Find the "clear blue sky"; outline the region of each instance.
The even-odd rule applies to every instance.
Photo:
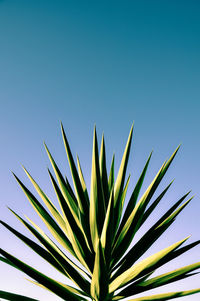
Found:
[[[200,120],[200,2],[195,0],[181,1],[148,1],[112,1],[22,0],[0,0],[0,159],[0,179],[1,183],[0,206],[1,218],[25,233],[23,228],[8,211],[7,206],[38,221],[32,209],[11,174],[11,169],[30,187],[29,183],[22,170],[23,163],[48,194],[53,195],[46,169],[49,164],[43,146],[43,139],[47,143],[63,172],[70,175],[62,143],[59,122],[62,120],[74,154],[79,153],[88,187],[90,183],[92,136],[94,124],[96,124],[99,138],[104,130],[108,154],[108,165],[110,164],[112,152],[116,153],[116,170],[119,163],[131,124],[135,121],[134,135],[128,171],[132,174],[130,188],[134,185],[147,157],[153,148],[154,152],[144,187],[145,189],[162,163],[171,154],[178,144],[182,142],[182,147],[166,177],[163,185],[176,178],[172,188],[155,217],[191,188],[195,197],[176,222],[173,229],[159,242],[158,249],[192,234],[191,241],[199,238],[200,186],[199,172],[200,168]],[[57,299],[26,281],[23,274],[1,264],[1,286],[15,292],[21,292],[45,301],[47,294],[52,301]],[[1,243],[5,249],[28,262],[41,266],[41,271],[54,272],[26,247],[5,230],[1,228]],[[199,260],[199,248],[180,258],[179,265],[188,264]],[[183,287],[190,289],[199,286],[199,277],[195,276],[192,280],[171,286],[171,290]],[[199,300],[199,296],[190,296],[182,300]]]

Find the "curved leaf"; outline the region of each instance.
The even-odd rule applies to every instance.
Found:
[[[0,221],[0,223],[4,226],[15,235],[20,239],[26,244],[40,256],[44,259],[59,271],[65,275],[66,277],[66,273],[65,271],[62,267],[55,259],[51,254],[39,245],[13,228],[6,223],[2,221]]]
[[[49,214],[45,209],[38,201],[34,196],[25,186],[19,179],[15,174],[13,174],[24,192],[26,196],[35,210],[46,225],[49,230],[52,234],[62,246],[68,250],[72,255],[74,255],[74,251],[72,246],[71,243],[62,230],[52,218]]]
[[[0,298],[2,298],[6,300],[14,301],[18,300],[19,301],[40,301],[37,299],[35,299],[21,295],[13,293],[0,290]]]
[[[188,193],[187,193],[178,201],[147,231],[141,238],[128,252],[121,260],[117,265],[115,268],[116,269],[118,268],[117,272],[114,274],[113,279],[114,279],[128,268],[132,266],[152,245],[169,227],[174,221],[176,216],[180,213],[191,200],[193,198],[191,198],[181,206],[175,211],[174,211],[180,204],[188,195]]]
[[[130,301],[161,301],[168,300],[176,298],[185,296],[194,294],[200,292],[200,287],[199,289],[195,289],[186,291],[173,292],[161,294],[149,296],[136,298],[137,299],[130,299]]]
[[[176,281],[179,280],[187,278],[193,275],[194,274],[187,274],[195,270],[200,268],[200,262],[194,264],[183,267],[169,272],[150,279],[142,281],[138,281],[137,285],[134,283],[130,285],[124,289],[119,293],[120,296],[127,297],[149,290],[168,284]]]
[[[35,229],[13,211],[12,211],[16,216],[28,229],[45,247],[55,259],[59,265],[61,265],[62,269],[64,269],[65,274],[77,285],[81,288],[85,290],[87,292],[89,289],[89,284],[87,280],[83,278],[83,276],[76,270],[78,270],[82,273],[84,273],[87,277],[88,275],[71,260],[67,257],[49,237],[33,222],[29,219],[28,219],[33,225],[36,229]]]
[[[112,292],[127,284],[130,280],[134,280],[137,276],[142,276],[142,273],[148,273],[155,269],[156,264],[158,263],[170,253],[176,249],[188,239],[188,237],[166,248],[155,254],[154,254],[138,263],[137,263],[132,267],[127,270],[119,276],[116,279],[112,281],[109,287],[109,291]]]
[[[21,261],[15,257],[5,251],[4,250],[0,249],[0,253],[15,265],[22,271],[46,287],[64,300],[69,301],[67,300],[76,301],[81,301],[81,298],[75,294],[70,292],[67,288],[51,278],[41,273],[35,269]]]
[[[65,232],[66,230],[66,225],[64,220],[63,219],[63,218],[57,209],[51,201],[31,176],[27,170],[23,167],[24,170],[34,187],[41,198],[51,213],[52,215],[58,223],[62,228]]]

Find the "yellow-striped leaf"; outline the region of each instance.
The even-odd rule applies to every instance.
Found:
[[[91,296],[95,301],[104,300],[108,297],[108,274],[105,259],[103,250],[101,245],[101,241],[99,239],[98,243],[97,250],[95,258],[95,262],[94,267],[91,284]]]
[[[183,297],[185,296],[194,294],[200,292],[200,288],[198,289],[189,290],[185,291],[173,292],[161,294],[155,295],[150,296],[142,297],[131,299],[128,301],[162,301],[174,299],[179,297]]]
[[[136,264],[123,273],[114,280],[111,283],[109,287],[109,291],[112,292],[127,284],[130,281],[132,281],[137,277],[141,275],[145,272],[146,273],[150,272],[156,265],[162,259],[170,253],[175,250],[189,238],[186,238],[174,244],[147,258]]]
[[[96,129],[94,129],[93,146],[92,164],[91,181],[90,205],[90,228],[92,241],[95,252],[96,252],[98,242],[103,226],[105,215],[105,204],[104,197],[102,189],[102,184],[100,176],[99,162],[98,149],[97,138],[96,133]]]

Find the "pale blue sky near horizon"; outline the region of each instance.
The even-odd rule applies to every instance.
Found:
[[[174,182],[168,194],[152,218],[156,218],[185,193],[191,189],[195,197],[168,232],[158,242],[152,252],[164,247],[192,234],[190,241],[199,240],[200,218],[200,179],[199,175],[200,165],[200,120],[200,2],[192,0],[184,1],[144,1],[113,1],[15,0],[0,0],[0,137],[1,143],[0,154],[1,162],[0,179],[1,183],[0,204],[0,214],[2,219],[25,234],[30,235],[8,210],[7,206],[38,221],[31,207],[12,176],[11,171],[15,172],[32,191],[33,190],[21,167],[22,163],[49,195],[54,198],[46,167],[50,167],[43,145],[43,140],[47,143],[62,171],[70,176],[60,130],[60,121],[62,121],[74,155],[79,154],[88,188],[90,183],[93,127],[96,123],[99,142],[104,131],[107,153],[107,163],[109,167],[113,151],[116,156],[116,174],[119,167],[120,161],[130,128],[134,121],[134,132],[129,164],[127,174],[131,174],[129,195],[152,149],[153,155],[144,185],[143,192],[165,159],[169,157],[181,142],[181,147],[159,190],[175,178]],[[43,301],[60,299],[26,281],[23,274],[1,263],[0,290],[5,289],[32,297]],[[50,268],[36,255],[5,229],[1,227],[1,247],[14,254],[53,276],[54,271]],[[164,288],[160,291],[199,288],[199,275],[190,279]],[[180,266],[199,261],[199,246],[181,257],[177,262]],[[199,294],[182,298],[186,301],[199,301]]]

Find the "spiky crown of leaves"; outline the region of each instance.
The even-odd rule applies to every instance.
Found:
[[[113,157],[109,174],[107,172],[105,145],[103,136],[99,156],[96,129],[94,130],[92,164],[90,199],[88,193],[78,157],[76,166],[62,124],[61,125],[64,143],[71,171],[74,187],[74,191],[67,178],[64,178],[45,144],[45,147],[56,177],[48,170],[51,181],[60,205],[61,212],[56,207],[31,176],[24,167],[26,173],[47,209],[41,204],[16,175],[14,175],[29,201],[49,230],[55,240],[50,239],[31,219],[27,218],[28,222],[11,209],[14,214],[38,240],[40,244],[30,239],[1,220],[1,223],[39,255],[74,283],[75,287],[57,281],[43,274],[36,269],[18,259],[4,250],[0,249],[2,261],[22,271],[34,279],[34,283],[51,291],[63,299],[69,301],[92,300],[99,301],[120,300],[164,285],[194,275],[193,271],[197,270],[200,266],[200,262],[183,267],[158,276],[152,276],[155,270],[199,244],[200,240],[185,246],[181,246],[188,238],[182,240],[142,260],[138,261],[153,244],[169,227],[174,221],[176,217],[192,199],[191,198],[181,205],[188,193],[181,198],[163,215],[151,227],[138,241],[132,244],[135,235],[160,202],[171,185],[171,182],[153,201],[152,199],[156,190],[178,151],[179,146],[169,159],[161,167],[152,182],[139,199],[139,195],[152,153],[149,157],[129,199],[125,207],[125,198],[130,178],[126,179],[126,172],[132,139],[133,125],[130,132],[116,180],[114,178],[114,155]],[[192,290],[168,293],[135,298],[131,301],[160,300],[167,300],[200,292],[200,288]],[[7,292],[0,291],[0,297],[10,300],[34,300],[34,299]]]

